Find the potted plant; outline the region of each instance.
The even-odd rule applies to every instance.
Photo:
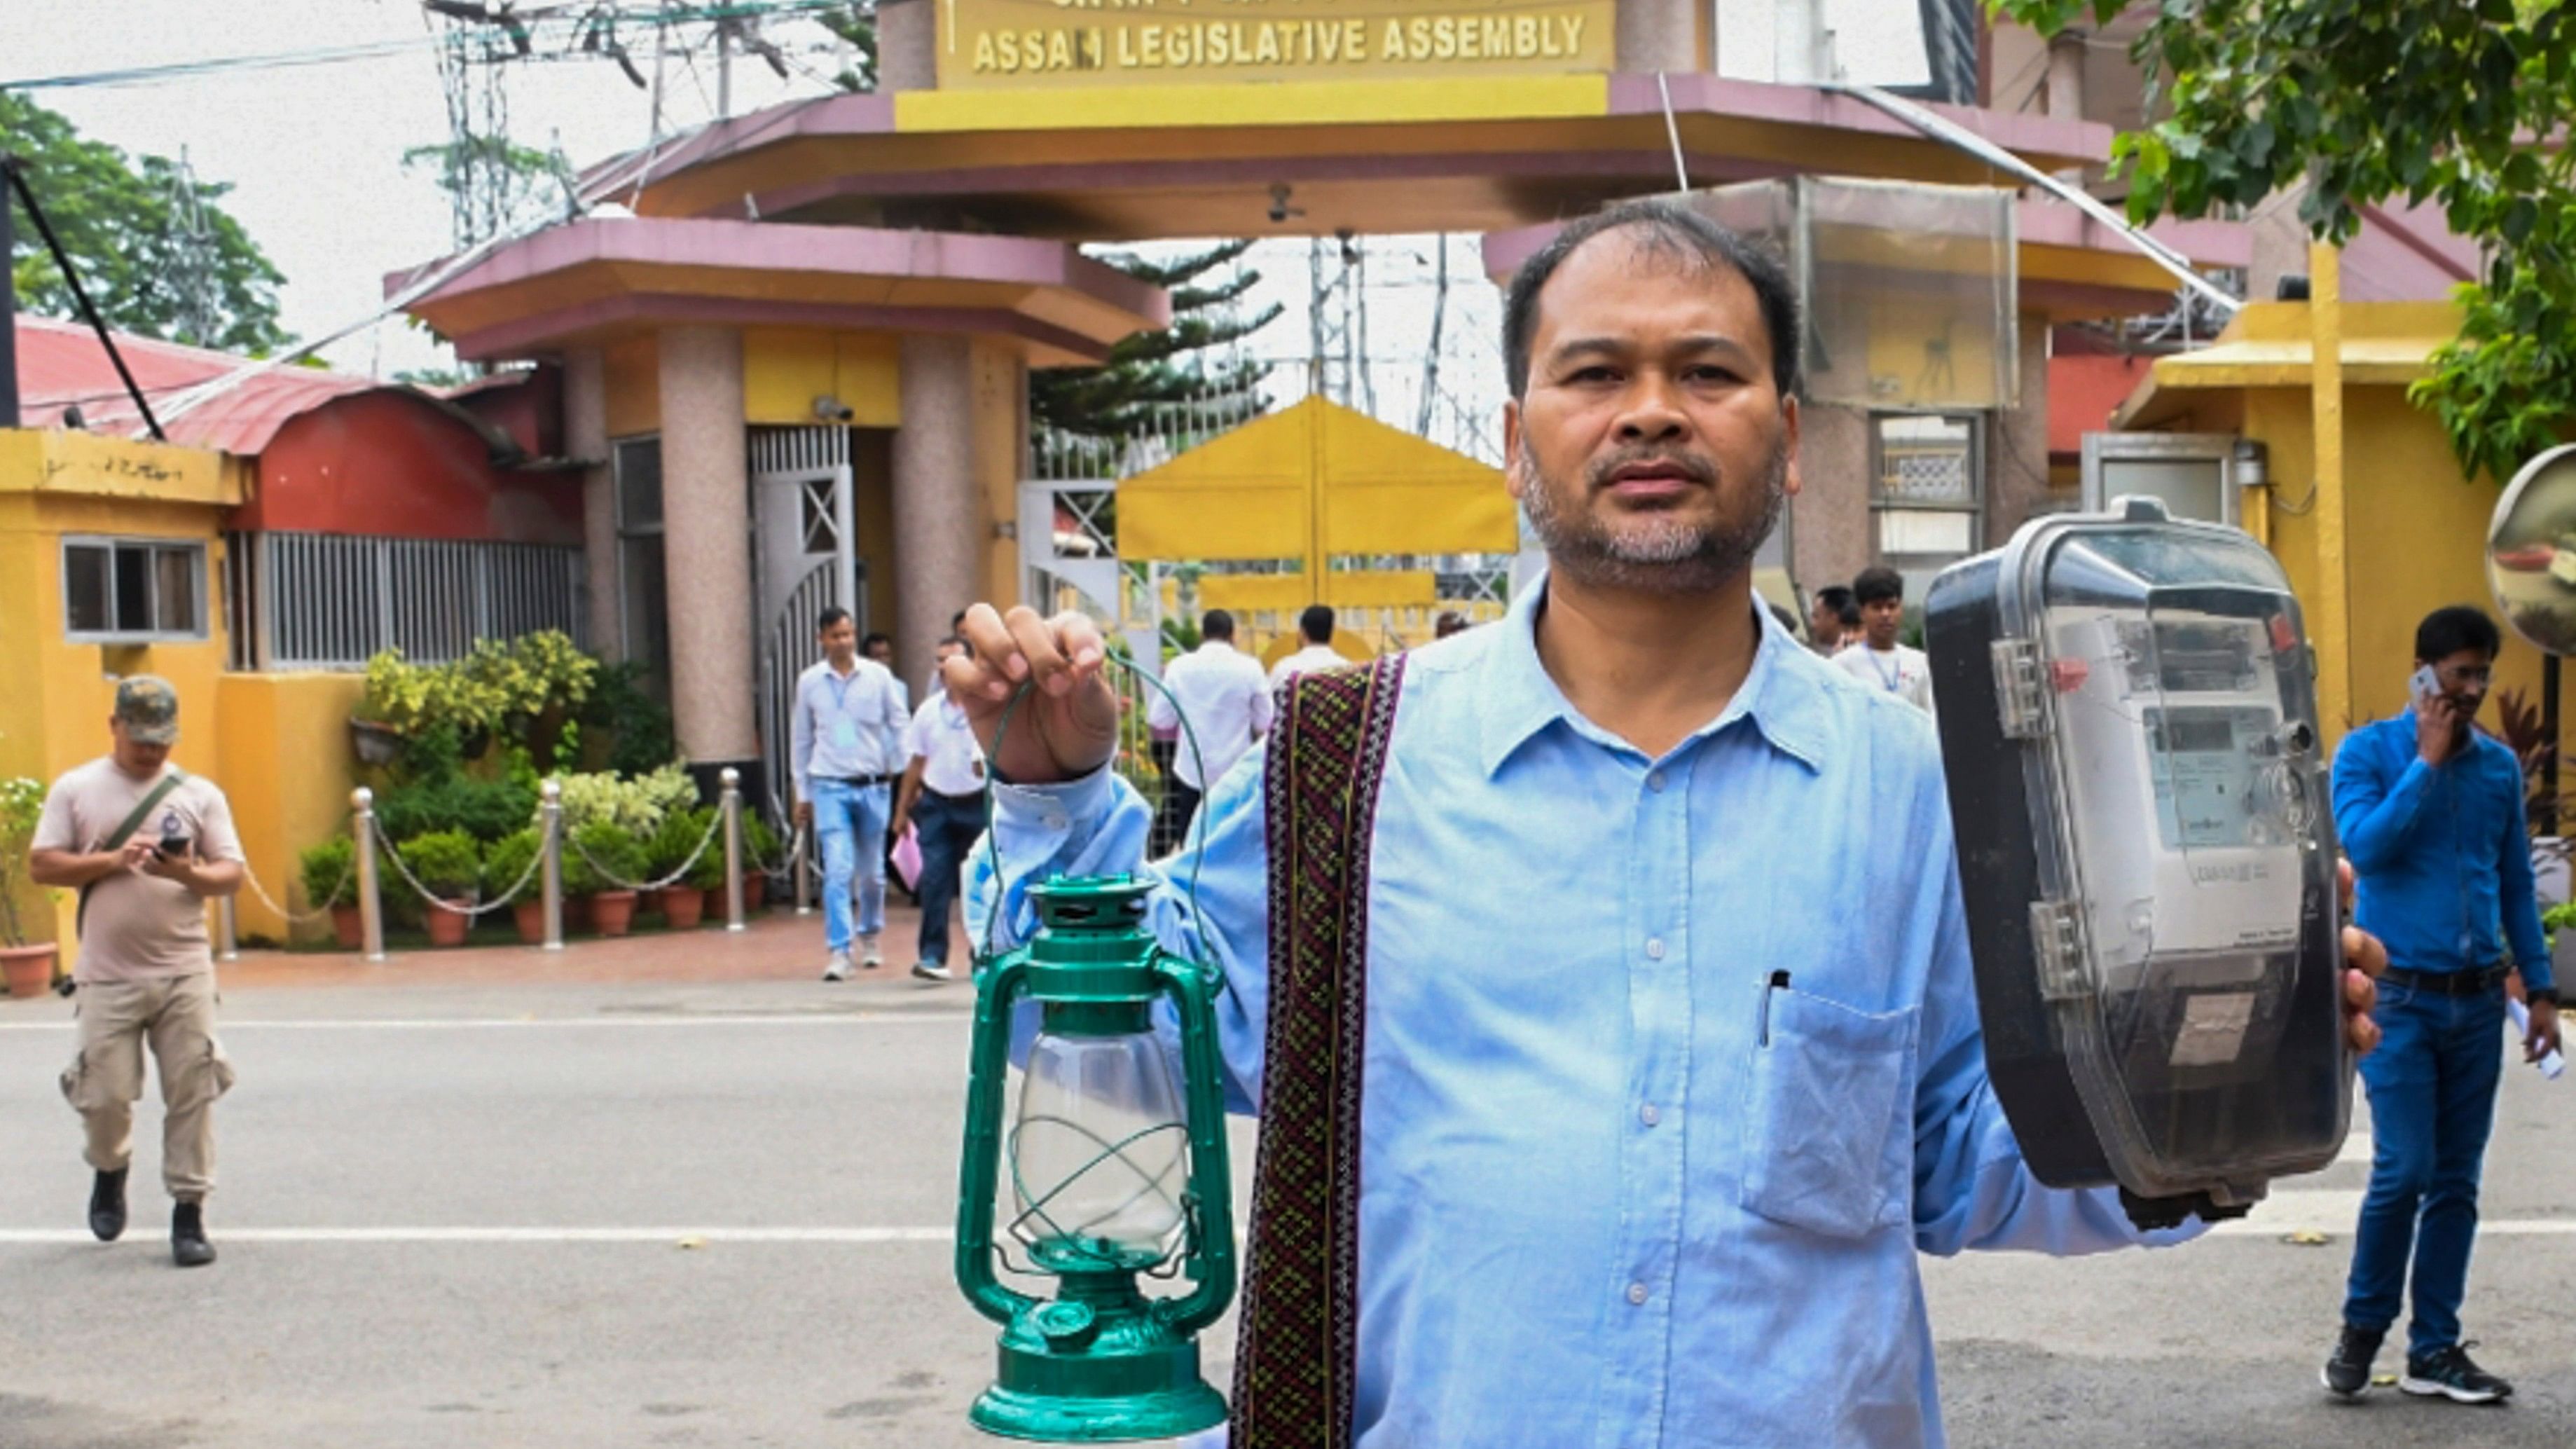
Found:
[[[473,837],[461,831],[435,831],[402,843],[396,848],[401,861],[422,888],[440,903],[424,910],[424,923],[432,946],[462,946],[472,922],[471,912],[481,881],[480,851]]]
[[[363,943],[363,920],[356,898],[355,846],[348,836],[336,836],[300,852],[299,873],[309,909],[329,909],[337,945],[342,950],[359,950]]]
[[[40,996],[53,982],[57,948],[54,942],[29,942],[18,909],[18,895],[25,881],[28,847],[42,811],[46,790],[40,781],[26,777],[0,778],[0,974],[11,997]]]
[[[578,828],[571,837],[577,849],[567,853],[571,860],[579,860],[589,881],[596,882],[590,896],[592,923],[602,936],[623,936],[630,930],[638,893],[620,882],[641,878],[648,868],[645,848],[632,832],[610,820],[595,820]]]
[[[687,882],[699,898],[701,920],[710,915],[722,919],[725,909],[723,894],[724,880],[724,863],[720,840],[710,846],[691,869]],[[714,818],[712,810],[705,812],[710,819]]]
[[[670,811],[647,846],[651,875],[654,880],[672,876],[686,866],[702,865],[709,855],[722,859],[713,841],[704,852],[698,850],[714,817],[711,811],[701,809]],[[704,891],[691,879],[682,879],[655,891],[651,908],[659,910],[673,930],[695,929],[702,920],[706,901]]]
[[[518,933],[524,944],[541,944],[545,936],[543,888],[540,874],[530,870],[542,850],[539,832],[531,826],[503,837],[491,846],[484,857],[482,878],[484,898],[491,901],[507,900],[511,904]]]
[[[744,908],[747,915],[764,910],[767,882],[767,870],[781,861],[779,838],[764,819],[756,814],[745,812],[742,821],[744,847],[743,874]]]

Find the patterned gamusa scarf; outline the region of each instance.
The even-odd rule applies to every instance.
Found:
[[[1301,673],[1286,685],[1266,767],[1270,975],[1261,1109],[1248,1264],[1231,1411],[1231,1449],[1348,1449],[1355,1409],[1360,1153],[1370,843],[1404,665],[1400,652],[1358,668]]]

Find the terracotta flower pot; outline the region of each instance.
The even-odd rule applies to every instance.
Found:
[[[593,895],[569,896],[564,903],[564,929],[567,934],[588,933],[594,929],[594,920],[592,907]]]
[[[634,890],[602,891],[591,898],[592,919],[599,933],[605,937],[622,937],[629,933],[638,898]]]
[[[12,998],[30,998],[40,996],[51,987],[57,947],[54,943],[46,942],[22,946],[0,947],[0,976],[4,976],[7,993]]]
[[[360,907],[354,904],[332,906],[331,914],[337,945],[341,950],[356,951],[363,947],[363,919]]]
[[[767,875],[757,871],[746,871],[743,881],[744,907],[747,915],[761,911],[765,906]]]
[[[670,927],[675,930],[694,930],[701,924],[707,902],[706,893],[701,890],[684,886],[672,886],[661,892],[661,907]]]
[[[523,944],[541,945],[545,938],[544,910],[542,897],[531,897],[514,902],[513,908],[514,921]]]
[[[462,911],[432,907],[424,911],[427,935],[433,947],[454,947],[463,945],[471,928],[473,918]],[[459,898],[449,900],[446,904],[460,908],[469,908],[473,903],[469,900]]]

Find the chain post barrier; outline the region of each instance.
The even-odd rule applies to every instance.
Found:
[[[220,962],[231,963],[239,961],[237,922],[234,895],[226,894],[217,899],[217,958]]]
[[[551,777],[542,782],[540,792],[540,825],[542,870],[543,952],[560,952],[564,950],[563,918],[564,914],[561,781]]]
[[[736,934],[745,930],[743,865],[744,845],[741,821],[740,775],[736,768],[728,766],[721,771],[720,809],[725,851],[726,931]]]
[[[373,790],[361,785],[351,795],[362,930],[362,950],[365,961],[380,963],[385,960],[383,909],[380,897],[376,841],[377,831],[373,807]]]

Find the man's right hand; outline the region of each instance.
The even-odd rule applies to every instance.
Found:
[[[2462,717],[2456,704],[2447,696],[2436,695],[2418,704],[2415,711],[2418,728],[2419,756],[2429,766],[2440,767],[2456,750],[2461,732]]]
[[[1119,704],[1104,675],[1108,654],[1102,636],[1089,618],[1075,611],[1044,620],[1032,609],[1017,606],[1003,616],[986,603],[969,609],[961,626],[973,652],[950,659],[943,668],[948,696],[959,704],[999,777],[1014,784],[1050,784],[1075,779],[1098,769],[1113,756],[1117,740]],[[1009,706],[1024,684],[1031,686],[1015,708]]]
[[[797,826],[802,827],[810,825],[812,816],[812,805],[810,800],[799,800],[794,807],[794,821]]]
[[[158,854],[158,841],[132,837],[118,850],[115,870],[140,870],[153,861]]]

